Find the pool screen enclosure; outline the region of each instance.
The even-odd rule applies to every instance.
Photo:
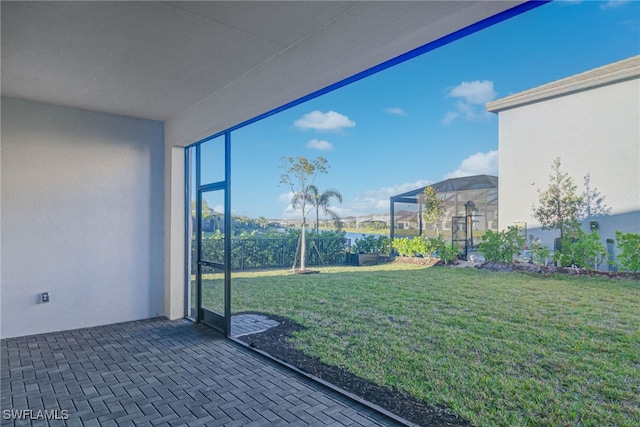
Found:
[[[439,228],[446,240],[457,241],[463,246],[467,247],[471,242],[466,242],[471,235],[481,237],[486,230],[498,231],[498,177],[489,175],[476,175],[465,177],[452,178],[431,185],[436,191],[439,198],[445,202],[446,211],[444,219]],[[426,186],[390,197],[390,237],[425,236],[435,233],[433,224],[425,224],[423,218],[424,194]],[[464,238],[460,237],[461,222],[460,218],[465,218],[462,223],[467,231]]]

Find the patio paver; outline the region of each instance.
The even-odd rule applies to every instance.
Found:
[[[240,348],[212,330],[185,320],[152,319],[134,322],[0,340],[0,345],[2,426],[123,426],[132,425],[173,426],[219,426],[313,425],[388,426],[400,424],[327,388]],[[17,413],[25,419],[7,419],[7,411],[31,410]],[[68,419],[45,419],[49,417],[64,418],[67,413]]]
[[[231,335],[234,337],[239,337],[245,335],[262,332],[273,327],[280,325],[280,322],[271,319],[264,315],[251,313],[244,313],[240,314],[235,314],[231,316]]]

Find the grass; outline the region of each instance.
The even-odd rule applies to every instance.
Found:
[[[469,269],[433,268],[395,264],[367,267],[332,267],[317,275],[293,275],[285,271],[235,273],[232,277],[232,312],[256,310],[285,316],[307,327],[293,338],[296,347],[328,364],[340,366],[363,378],[379,384],[404,390],[428,403],[443,405],[477,425],[538,425],[631,426],[640,424],[640,282],[632,281],[562,276],[536,277],[513,273],[494,273]],[[204,298],[214,298],[212,291],[204,289]]]

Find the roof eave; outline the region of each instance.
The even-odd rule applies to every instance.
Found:
[[[498,113],[504,110],[521,106],[578,92],[619,82],[633,79],[640,78],[640,56],[637,56],[627,61],[632,62],[631,66],[621,69],[613,69],[612,71],[602,74],[597,74],[590,77],[588,75],[590,71],[585,73],[585,78],[574,80],[576,76],[571,77],[547,84],[497,100],[487,103],[486,106],[488,112]],[[563,80],[567,80],[565,84],[560,84]]]

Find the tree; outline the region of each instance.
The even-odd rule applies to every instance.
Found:
[[[573,230],[578,227],[578,218],[580,211],[584,205],[584,196],[577,193],[577,188],[573,180],[568,174],[561,171],[561,160],[559,157],[554,160],[552,167],[552,173],[549,177],[550,181],[548,188],[544,191],[538,190],[539,198],[539,202],[538,206],[532,205],[533,217],[540,222],[543,230],[551,230],[555,229],[560,231],[561,239],[567,231]]]
[[[427,186],[424,190],[424,205],[423,218],[425,223],[434,225],[436,232],[436,236],[440,235],[439,228],[446,213],[446,206],[444,201],[438,195],[436,189],[432,186]]]
[[[281,157],[280,174],[280,184],[286,185],[291,191],[293,195],[291,204],[294,209],[300,210],[302,219],[300,241],[300,270],[305,271],[306,243],[306,217],[308,213],[307,209],[310,202],[310,187],[314,182],[318,174],[324,174],[328,173],[329,166],[327,161],[324,157],[319,157],[313,160],[309,160],[303,157]]]
[[[605,196],[601,195],[597,188],[591,188],[590,175],[588,172],[584,177],[584,191],[582,195],[584,201],[577,218],[582,219],[606,216],[613,210],[604,203]]]
[[[309,185],[309,191],[310,201],[315,208],[316,214],[316,236],[319,231],[319,210],[322,208],[324,214],[330,217],[338,230],[341,228],[339,216],[329,208],[331,199],[336,198],[342,204],[342,195],[337,189],[329,189],[320,194],[316,185]]]

